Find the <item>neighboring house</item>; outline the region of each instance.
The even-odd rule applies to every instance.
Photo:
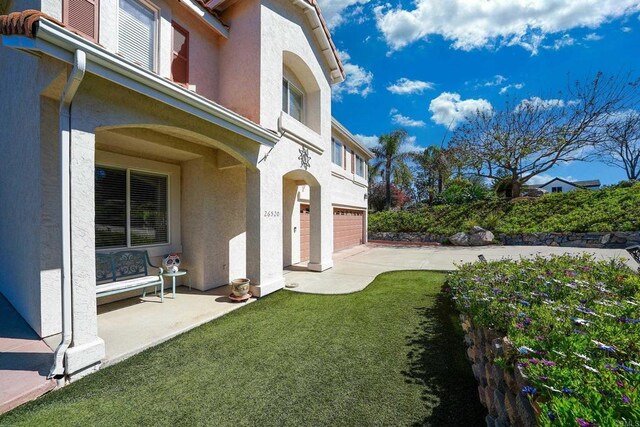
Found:
[[[576,181],[572,182],[556,177],[546,183],[537,185],[529,185],[528,187],[542,190],[549,193],[566,192],[578,189],[586,189],[595,190],[600,188],[601,184],[599,180],[594,180]]]
[[[103,340],[97,334],[95,253],[127,248],[144,248],[158,265],[163,254],[180,252],[194,288],[203,291],[226,284],[238,277],[250,277],[254,296],[263,296],[284,287],[283,267],[308,259],[308,270],[321,271],[331,268],[333,251],[366,242],[367,200],[366,163],[373,155],[331,116],[331,86],[344,80],[343,66],[315,0],[37,0],[10,3],[6,15],[19,5],[37,9],[0,17],[0,92],[5,103],[0,121],[2,151],[0,245],[4,270],[0,280],[0,291],[42,338],[62,332],[61,283],[70,278],[73,298],[65,310],[73,324],[73,342],[65,354],[67,377],[77,378],[98,368],[105,353]]]

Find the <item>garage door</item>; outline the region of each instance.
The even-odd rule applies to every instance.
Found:
[[[334,208],[333,225],[334,229],[333,233],[334,239],[334,252],[358,245],[362,244],[363,242],[364,211],[341,209]]]
[[[300,208],[300,261],[308,261],[310,257],[310,220],[309,205],[302,205],[301,203]]]

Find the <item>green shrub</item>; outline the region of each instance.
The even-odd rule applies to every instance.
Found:
[[[552,193],[539,198],[525,199],[517,199],[510,202],[502,200],[490,199],[461,204],[446,204],[424,208],[410,212],[387,212],[371,213],[369,217],[369,231],[381,231],[428,232],[443,234],[451,234],[461,231],[465,231],[475,224],[496,232],[509,233],[558,232],[589,232],[640,231],[640,182],[630,186],[616,186],[594,191],[586,190],[578,190],[566,193]]]
[[[620,261],[595,261],[590,256],[564,256],[557,257],[466,264],[448,277],[447,283],[459,310],[470,316],[475,326],[495,329],[508,337],[514,348],[506,353],[501,363],[508,368],[523,369],[533,388],[525,390],[541,410],[540,425],[577,425],[577,418],[602,426],[640,425],[640,277]]]

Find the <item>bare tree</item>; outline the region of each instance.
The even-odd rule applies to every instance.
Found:
[[[598,146],[606,139],[603,131],[611,115],[628,107],[639,82],[630,80],[628,75],[607,77],[600,71],[594,79],[586,82],[578,81],[569,86],[567,93],[558,99],[529,98],[518,103],[507,103],[503,110],[479,111],[454,132],[450,144],[465,160],[466,165],[478,176],[493,179],[506,179],[507,197],[518,197],[524,184],[535,176],[545,172],[561,162],[592,160],[595,154],[592,147]]]
[[[640,179],[640,112],[636,111],[627,111],[613,116],[605,128],[605,132],[606,138],[599,147],[598,153],[601,161],[612,166],[624,169],[628,180],[636,180]]]

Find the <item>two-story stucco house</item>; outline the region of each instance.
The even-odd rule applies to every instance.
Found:
[[[193,288],[204,292],[243,276],[251,279],[253,296],[261,297],[284,287],[283,268],[306,260],[308,270],[321,271],[331,268],[333,252],[366,242],[367,162],[372,156],[331,114],[331,86],[344,80],[343,67],[315,0],[8,0],[0,5],[0,92],[3,104],[0,120],[0,144],[3,154],[0,170],[0,251],[3,257],[0,291],[41,338],[63,333],[65,340],[58,349],[56,377],[77,378],[98,368],[105,354],[105,342],[97,333],[96,254],[129,248],[146,250],[156,265],[166,253],[179,252]],[[110,297],[108,301],[140,294],[136,291]]]

